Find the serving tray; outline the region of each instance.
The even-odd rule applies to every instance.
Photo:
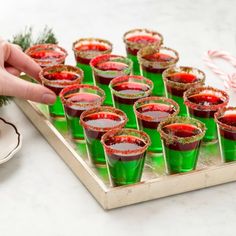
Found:
[[[210,144],[201,146],[199,161],[196,170],[191,172],[182,174],[166,175],[164,160],[162,155],[155,155],[147,154],[146,162],[141,183],[118,187],[111,187],[110,185],[106,168],[96,168],[89,163],[86,150],[86,146],[83,142],[79,143],[73,143],[68,136],[67,133],[65,120],[61,119],[55,120],[51,120],[48,115],[47,106],[19,99],[15,99],[15,103],[19,106],[26,115],[65,162],[104,209],[111,209],[160,198],[199,189],[234,181],[236,180],[236,163],[221,163],[219,147],[218,143]]]

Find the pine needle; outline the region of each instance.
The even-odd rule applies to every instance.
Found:
[[[56,38],[52,28],[50,28],[47,26],[46,25],[40,35],[35,42],[35,44],[44,44],[46,43],[57,44],[58,42]]]

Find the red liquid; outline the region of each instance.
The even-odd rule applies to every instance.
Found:
[[[142,92],[148,91],[150,89],[149,86],[148,86],[144,84],[132,82],[126,82],[119,84],[113,87],[114,90],[119,91],[119,93],[126,95],[132,95],[139,94]],[[138,101],[139,97],[135,98],[123,98],[119,97],[114,94],[114,100],[120,103],[131,104],[133,104],[137,99]]]
[[[132,36],[128,38],[127,37],[127,41],[143,45],[153,44],[159,41],[160,40],[152,36],[146,35],[135,35],[137,36]],[[140,50],[138,49],[132,49],[128,47],[127,46],[127,51],[128,53],[133,55],[137,55],[137,52]]]
[[[176,111],[174,107],[169,105],[153,103],[154,104],[150,104],[144,105],[138,108],[137,111],[141,113],[142,115],[149,116],[153,118],[153,121],[147,121],[143,119],[139,119],[139,121],[143,127],[151,129],[156,129],[161,121],[162,121],[172,114]]]
[[[149,61],[154,62],[165,63],[169,63],[174,60],[174,57],[173,57],[169,55],[157,52],[157,53],[152,54],[144,56],[143,58]],[[144,70],[145,70],[152,73],[161,73],[167,68],[155,69],[157,68],[147,67],[142,66]]]
[[[88,104],[97,103],[99,102],[101,98],[100,96],[96,94],[86,93],[74,93],[76,94],[71,94],[65,97],[65,98],[67,101],[79,104]],[[68,115],[75,117],[80,117],[81,113],[85,110],[87,110],[86,106],[76,107],[77,106],[72,107],[68,106],[65,106],[65,110]]]
[[[108,61],[106,62],[102,62],[97,64],[96,67],[97,69],[105,71],[121,71],[129,67],[128,66],[128,65],[124,63],[120,62],[116,62]]]
[[[48,80],[55,81],[73,81],[77,79],[78,79],[79,76],[77,74],[70,72],[64,71],[60,71],[62,72],[55,72],[42,75]],[[64,87],[59,86],[55,86],[45,85],[47,87],[52,90],[58,95],[62,89]]]
[[[174,82],[183,83],[192,83],[198,81],[198,79],[195,75],[187,73],[181,72],[180,73],[176,73],[171,75],[167,77],[167,79]],[[183,97],[183,93],[187,90],[183,90],[172,88],[172,87],[167,85],[167,91],[171,94],[176,96]]]
[[[187,99],[193,103],[206,106],[222,104],[221,103],[225,102],[221,98],[215,95],[209,94],[196,94],[191,96]],[[203,111],[197,110],[190,108],[189,107],[189,112],[194,115],[200,117],[208,118],[213,117],[214,117],[214,112],[215,114],[216,110],[210,111]]]
[[[109,49],[104,45],[100,44],[93,43],[95,44],[84,44],[79,46],[75,48],[78,51],[85,51],[89,54],[96,56],[99,55],[99,52],[103,52]],[[78,54],[76,58],[77,62],[79,62],[83,64],[89,64],[89,62],[90,62],[92,58],[85,58],[79,57]]]
[[[144,141],[132,136],[116,136],[106,141],[106,145],[107,145],[111,148],[115,150],[123,151],[127,151],[127,155],[131,150],[136,150],[145,146],[145,142]],[[118,160],[126,160],[128,161],[135,160],[139,159],[143,157],[143,153],[136,155],[132,155],[126,156],[124,155],[110,154],[109,157]]]
[[[117,126],[118,125],[122,122],[123,122],[122,118],[118,115],[112,113],[104,112],[99,112],[101,113],[97,113],[89,115],[84,118],[84,120],[86,124],[97,128],[101,128],[101,131],[94,131],[86,129],[85,130],[87,136],[94,139],[101,139],[102,135],[106,132],[102,131],[103,129],[104,128],[108,128],[112,129],[112,128]]]
[[[192,83],[197,81],[198,79],[195,75],[187,73],[181,72],[180,73],[176,73],[169,76],[166,78],[169,80],[180,83]]]
[[[197,135],[201,133],[201,130],[195,126],[193,125],[178,123],[174,124],[171,124],[164,127],[163,126],[163,130],[164,132],[173,136],[182,137],[180,138],[191,137]],[[183,144],[177,142],[175,143],[170,143],[172,144],[165,143],[165,145],[171,149],[172,149],[180,151],[184,151],[191,150],[197,148],[200,142],[199,141],[195,141],[195,142]]]
[[[152,36],[146,35],[135,35],[137,36],[132,36],[128,38],[127,37],[127,41],[133,42],[141,44],[149,44],[154,43],[159,41],[158,39]]]
[[[236,114],[227,114],[223,116],[224,117],[219,118],[219,121],[227,125],[231,126],[236,127]],[[236,132],[234,131],[235,132],[231,132],[227,130],[225,130],[220,128],[220,134],[223,136],[228,139],[235,140],[236,140]]]
[[[34,59],[49,60],[57,59],[64,56],[64,54],[60,52],[53,50],[42,50],[38,51],[32,52],[30,54],[30,57],[34,58]]]

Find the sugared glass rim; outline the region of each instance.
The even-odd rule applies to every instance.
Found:
[[[59,95],[61,100],[64,105],[68,106],[79,107],[81,108],[86,107],[87,110],[89,106],[90,107],[92,108],[94,107],[101,106],[105,98],[105,93],[102,89],[97,86],[85,84],[75,84],[77,85],[73,85],[65,87],[60,93]],[[67,93],[73,91],[81,89],[85,88],[93,90],[99,93],[100,94],[94,93],[90,93],[93,94],[99,95],[99,97],[98,101],[87,103],[82,103],[70,101],[68,101],[65,97]],[[80,92],[76,92],[74,93],[78,93]],[[88,91],[87,93],[89,93]]]
[[[228,104],[229,100],[229,95],[224,91],[213,87],[207,86],[200,86],[202,87],[197,87],[191,88],[184,92],[183,99],[184,97],[184,104],[188,107],[194,110],[207,111],[216,111],[221,108],[226,106]],[[194,103],[189,100],[189,96],[203,92],[204,91],[211,91],[219,94],[218,97],[223,98],[224,102],[219,104],[213,105],[203,105]]]
[[[205,79],[206,77],[204,72],[194,67],[182,66],[177,66],[179,67],[174,66],[165,70],[162,75],[163,77],[163,79],[166,84],[167,85],[178,90],[186,90],[192,87],[193,86],[203,86],[205,82]],[[175,73],[182,73],[180,72],[188,73],[186,74],[191,74],[197,77],[198,79],[197,81],[190,83],[184,83],[172,81],[167,79],[167,77]]]
[[[149,96],[152,93],[153,87],[154,86],[152,81],[142,76],[132,75],[127,75],[123,76],[120,76],[115,78],[110,81],[109,87],[113,94],[114,94],[119,97],[123,98],[132,99],[136,98]],[[127,94],[121,93],[121,92],[114,89],[113,87],[118,84],[124,82],[129,82],[130,79],[133,79],[137,81],[132,81],[130,82],[143,84],[149,86],[149,89],[145,91],[141,91],[140,93],[132,94]]]
[[[220,111],[217,111],[214,115],[215,122],[221,127],[219,128],[222,128],[228,131],[231,131],[236,132],[236,127],[234,126],[228,125],[220,121],[219,118],[223,117],[225,114],[225,112],[230,111],[235,111],[235,115],[236,113],[236,107],[229,106],[231,107],[225,107],[218,110]]]
[[[62,87],[75,84],[78,84],[82,82],[84,74],[82,70],[79,68],[73,66],[60,64],[58,65],[56,65],[48,67],[43,68],[39,73],[39,77],[41,80],[43,84],[51,86],[60,86]],[[79,77],[77,79],[70,81],[72,80],[49,80],[43,76],[46,72],[51,73],[60,71],[58,72],[62,71],[73,72]]]
[[[53,60],[47,60],[31,58],[41,66],[43,67],[46,66],[50,65],[52,66],[56,64],[61,64],[66,60],[64,59],[68,56],[68,52],[65,49],[61,47],[56,44],[36,44],[31,47],[27,48],[25,52],[27,55],[31,57],[30,54],[31,53],[38,50],[51,49],[55,49],[53,50],[59,49],[62,54],[62,56],[58,58],[56,58],[52,61]]]
[[[158,69],[167,68],[171,66],[174,66],[179,60],[179,55],[177,51],[168,47],[160,46],[162,47],[151,46],[147,46],[140,49],[137,54],[139,63],[144,66]],[[162,62],[150,61],[144,58],[143,57],[147,55],[152,55],[152,54],[160,52],[161,50],[165,50],[170,52],[175,55],[171,61],[167,62]]]
[[[162,139],[163,139],[169,144],[174,143],[178,143],[185,144],[194,142],[199,140],[203,138],[205,134],[206,130],[206,128],[205,124],[198,120],[194,118],[188,117],[174,116],[176,117],[172,117],[168,118],[160,123],[157,129],[160,133]],[[175,136],[172,134],[168,134],[162,130],[164,129],[162,128],[170,124],[188,124],[196,127],[202,131],[200,133],[190,137],[181,137]]]
[[[123,128],[126,124],[128,120],[128,119],[125,113],[119,109],[109,106],[102,106],[94,108],[85,111],[83,112],[82,113],[80,117],[80,124],[86,129],[99,132],[106,132],[112,129]],[[85,122],[84,119],[86,116],[91,115],[97,113],[101,113],[103,112],[108,112],[117,116],[117,115],[121,117],[121,122],[113,127],[103,127],[103,128],[90,125]]]
[[[156,120],[154,117],[146,115],[144,115],[137,110],[137,108],[142,107],[142,105],[151,104],[161,104],[170,105],[174,107],[176,109],[175,112],[169,115],[168,118],[176,116],[179,112],[180,109],[178,104],[173,100],[165,97],[152,96],[150,97],[142,98],[136,101],[133,106],[135,114],[136,114],[137,118],[150,122],[155,122]]]
[[[105,149],[106,153],[112,154],[123,155],[134,155],[140,153],[142,153],[147,150],[151,143],[150,138],[145,132],[139,130],[133,129],[122,128],[120,129],[113,129],[109,131],[102,136],[101,141],[102,144]],[[120,150],[112,148],[106,144],[106,141],[110,138],[112,138],[116,136],[131,136],[141,140],[145,143],[145,146],[138,148],[134,150]],[[139,135],[139,137],[134,135]]]
[[[95,57],[97,55],[93,56],[92,56],[91,52],[89,52],[81,50],[77,50],[76,47],[80,45],[85,45],[94,43],[104,45],[107,47],[107,50],[101,51],[99,51],[99,55],[108,54],[110,54],[112,51],[113,46],[111,42],[107,40],[99,38],[81,38],[77,40],[73,43],[72,51],[73,50],[75,55],[80,57],[82,58],[91,59]]]
[[[138,50],[148,45],[155,45],[159,47],[163,42],[163,36],[159,32],[143,28],[144,29],[138,28],[137,29],[133,29],[126,32],[123,36],[123,40],[126,45],[130,48],[132,49],[136,49]],[[129,35],[131,34],[138,35],[142,35],[143,33],[147,35],[154,36],[158,36],[159,40],[157,42],[153,43],[147,43],[143,44],[143,43],[132,42],[128,40]]]
[[[114,77],[121,76],[125,74],[127,75],[131,73],[132,72],[133,62],[128,58],[123,56],[111,54],[103,54],[105,55],[101,55],[94,58],[90,61],[90,65],[93,71],[98,74],[110,77]],[[128,67],[121,71],[114,71],[108,70],[106,71],[96,68],[96,65],[101,62],[111,61],[110,60],[110,59],[114,61],[115,62],[119,62],[124,63],[129,66]]]

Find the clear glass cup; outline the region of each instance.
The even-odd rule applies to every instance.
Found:
[[[203,123],[196,119],[188,117],[180,117],[172,117],[160,123],[158,130],[160,133],[162,141],[164,157],[166,165],[166,170],[168,174],[171,174],[187,172],[195,170],[199,154],[201,141],[205,134],[206,127]]]
[[[222,160],[224,162],[229,162],[236,161],[236,107],[226,107],[219,110],[219,111],[215,113],[214,117],[217,124],[218,135],[219,139],[220,148]]]
[[[113,103],[116,108],[120,109],[125,112],[128,118],[128,121],[126,125],[127,128],[137,128],[137,125],[135,115],[133,110],[133,106],[136,101],[141,98],[149,96],[151,94],[153,87],[153,82],[148,79],[144,78],[146,77],[131,75],[127,75],[129,76],[124,76],[118,77],[112,80],[109,85],[112,95]]]
[[[83,71],[80,69],[72,66],[59,64],[61,65],[57,65],[49,67],[45,67],[39,74],[39,76],[44,86],[54,91],[57,96],[56,102],[52,105],[49,105],[49,112],[50,116],[55,117],[64,117],[64,110],[59,95],[62,89],[70,85],[79,84],[82,82],[83,78]]]
[[[105,98],[104,104],[107,105],[112,106],[112,99],[111,92],[109,86],[110,81],[115,78],[120,76],[127,75],[131,74],[132,70],[132,61],[129,59],[122,56],[114,55],[110,54],[106,54],[94,58],[91,60],[90,65],[92,69],[93,73],[94,81],[96,85],[104,90],[106,95],[106,100]]]
[[[148,135],[142,131],[140,131],[133,129],[116,129],[108,132],[103,136],[101,141],[103,145],[105,151],[109,175],[112,186],[119,186],[123,185],[134,184],[141,181],[142,174],[145,161],[146,150],[150,144],[150,140]]]
[[[105,98],[105,94],[103,90],[96,86],[85,84],[80,84],[78,85],[72,85],[65,88],[60,92],[60,97],[62,102],[64,106],[65,115],[67,120],[67,126],[71,136],[73,140],[79,140],[84,139],[83,127],[80,124],[80,117],[83,111],[93,108],[101,106]]]
[[[123,128],[127,122],[127,118],[126,114],[122,111],[113,107],[107,106],[102,106],[100,107],[94,108],[83,112],[80,117],[80,123],[83,127],[88,154],[91,163],[97,166],[102,166],[106,165],[105,156],[102,144],[101,143],[101,138],[107,131],[112,130],[118,128]]]
[[[92,74],[92,70],[89,64],[91,60],[92,59],[97,56],[105,54],[110,54],[112,51],[112,43],[106,40],[98,38],[81,38],[73,43],[73,49],[75,58],[77,65],[77,67],[81,68],[84,72],[84,78],[83,83],[93,85],[94,83]]]
[[[157,130],[159,124],[166,119],[178,115],[179,111],[179,105],[174,101],[170,99],[163,97],[156,97],[152,96],[154,97],[148,97],[139,99],[139,100],[134,103],[134,110],[137,120],[139,130],[141,130],[148,134],[151,140],[151,144],[148,149],[149,152],[158,153],[162,153],[162,146],[161,141],[160,134]]]
[[[164,82],[163,79],[162,75],[163,71],[173,66],[178,62],[179,58],[178,52],[172,49],[165,47],[164,47],[147,46],[147,47],[140,49],[138,53],[138,58],[140,66],[141,74],[143,76],[153,81],[154,85],[153,93],[152,94],[156,96],[165,96]]]
[[[226,107],[229,101],[229,97],[227,93],[225,91],[211,87],[207,86],[205,87],[200,87],[192,88],[188,90],[184,93],[184,102],[187,107],[187,109],[189,116],[197,119],[201,121],[205,124],[207,128],[206,133],[203,139],[204,142],[216,142],[218,138],[216,124],[214,120],[214,114],[221,108]]]
[[[163,77],[165,89],[165,93],[167,97],[172,99],[178,103],[180,107],[180,110],[179,115],[182,116],[187,116],[187,109],[184,103],[183,95],[185,91],[186,91],[191,88],[196,87],[203,86],[205,81],[205,73],[197,68],[182,66],[178,67],[172,67],[168,69],[163,72]]]
[[[141,75],[140,71],[140,67],[137,56],[138,51],[142,48],[149,45],[153,45],[159,47],[163,42],[163,36],[159,33],[155,31],[146,29],[134,29],[125,33],[123,37],[123,40],[126,46],[127,57],[131,59],[133,62],[133,73],[136,75]]]

